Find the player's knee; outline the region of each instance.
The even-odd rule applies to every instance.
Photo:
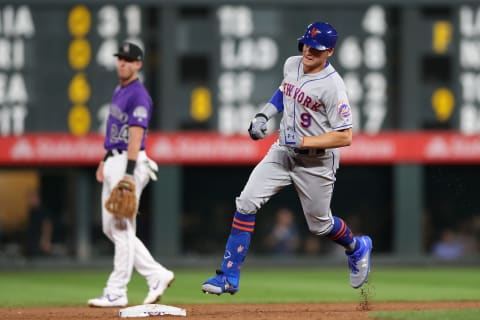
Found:
[[[236,205],[237,211],[238,211],[245,214],[255,214],[258,210],[260,207],[260,205],[251,200],[238,197],[236,200]]]

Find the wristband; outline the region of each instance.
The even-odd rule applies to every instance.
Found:
[[[132,176],[134,175],[134,171],[136,166],[136,160],[132,160],[128,159],[126,169],[126,175],[130,175]]]
[[[267,116],[268,115],[266,115],[263,113],[258,113],[255,115],[255,119],[257,117],[262,117],[266,119],[268,121],[269,120]]]

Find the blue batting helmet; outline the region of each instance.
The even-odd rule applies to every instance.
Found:
[[[335,47],[338,35],[336,30],[330,24],[323,22],[314,22],[308,26],[303,36],[297,39],[298,41],[298,47],[301,52],[304,44],[309,46],[317,50],[324,50],[329,49]]]

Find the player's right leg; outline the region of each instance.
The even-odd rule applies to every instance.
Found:
[[[287,167],[288,161],[286,152],[274,144],[266,157],[254,168],[244,189],[236,200],[236,210],[234,217],[230,234],[227,241],[223,261],[219,270],[217,270],[215,275],[204,282],[201,288],[203,292],[215,294],[219,295],[225,293],[235,294],[239,289],[240,273],[240,269],[244,261],[250,244],[251,236],[254,230],[255,224],[256,212],[276,193],[285,186],[291,184],[291,182]]]
[[[110,230],[110,234],[114,247],[113,269],[109,276],[101,297],[88,300],[88,305],[94,307],[121,307],[128,305],[127,290],[127,284],[129,283],[133,269],[133,262],[135,247],[134,239],[135,235],[131,221],[124,218],[118,219],[108,214],[111,218],[114,225]]]
[[[231,233],[227,241],[225,252],[222,264],[220,269],[216,271],[216,275],[206,280],[202,286],[202,291],[205,293],[210,293],[219,295],[225,293],[235,294],[239,289],[240,271],[242,264],[245,259],[250,244],[251,236],[254,230],[256,214],[243,214],[237,211],[235,213],[232,225]]]
[[[113,270],[108,279],[102,295],[99,297],[87,300],[88,305],[92,307],[120,307],[128,305],[127,290],[127,285],[130,280],[133,269],[133,262],[135,246],[133,239],[135,238],[135,228],[131,220],[127,219],[117,219],[104,208],[104,204],[109,196],[113,186],[116,184],[123,175],[123,170],[121,165],[117,165],[123,161],[119,156],[115,156],[108,159],[105,165],[105,170],[104,181],[102,191],[102,228],[103,232],[114,244]]]

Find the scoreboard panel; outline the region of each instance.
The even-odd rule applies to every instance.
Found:
[[[294,6],[275,2],[234,4],[203,1],[195,3],[183,2],[169,5],[173,15],[171,25],[162,24],[163,3],[141,2],[130,4],[123,1],[77,3],[51,1],[42,5],[32,2],[16,4],[0,4],[0,136],[45,132],[58,132],[81,136],[92,133],[102,133],[111,95],[117,80],[113,55],[122,39],[133,39],[147,50],[147,60],[141,76],[152,95],[157,109],[173,111],[154,113],[153,128],[163,130],[158,117],[170,117],[174,130],[190,130],[217,131],[226,135],[245,134],[250,119],[281,84],[283,63],[288,56],[298,55],[297,38],[302,35],[308,23],[320,20],[331,22],[339,33],[336,51],[331,61],[346,82],[354,117],[354,131],[372,134],[401,129],[398,114],[401,86],[399,75],[408,63],[419,65],[418,74],[411,74],[412,83],[417,83],[420,94],[411,101],[412,107],[421,110],[410,119],[417,129],[447,129],[469,134],[480,133],[480,49],[480,5],[459,3],[438,5],[411,3],[417,14],[411,23],[418,26],[418,33],[411,35],[411,44],[400,43],[405,26],[401,18],[406,7],[401,3],[341,5],[333,1]],[[160,73],[167,64],[177,73],[171,77],[175,92],[163,93]],[[412,61],[400,56],[402,44],[414,52]],[[169,58],[158,55],[166,46],[174,53]],[[279,125],[277,118],[269,124],[270,132]],[[162,99],[162,94],[171,94],[167,100]]]
[[[480,133],[480,41],[480,5],[461,5],[456,9],[458,30],[457,35],[458,40],[456,43],[458,49],[456,55],[458,67],[456,77],[458,84],[458,90],[456,96],[459,103],[459,127],[460,131],[468,134],[476,134]]]
[[[283,77],[283,63],[288,56],[299,55],[297,40],[304,32],[307,25],[320,19],[331,23],[339,33],[339,39],[332,63],[343,76],[348,88],[355,121],[355,130],[376,133],[383,129],[393,129],[393,123],[390,112],[391,102],[388,98],[389,87],[392,83],[393,65],[389,60],[390,52],[394,47],[391,21],[394,20],[393,11],[379,5],[350,8],[337,7],[301,8],[297,9],[236,6],[227,5],[217,8],[220,38],[220,68],[218,78],[219,131],[227,134],[236,133],[245,133],[245,125],[280,85]],[[276,123],[269,123],[274,128]]]
[[[142,44],[142,8],[137,5],[116,6],[112,5],[101,5],[88,7],[84,5],[67,6],[65,5],[8,5],[0,7],[2,22],[0,45],[0,129],[1,135],[17,135],[28,132],[69,132],[74,135],[79,136],[102,130],[110,98],[117,81],[115,73],[115,58],[111,55],[117,50],[120,40],[127,38]]]

